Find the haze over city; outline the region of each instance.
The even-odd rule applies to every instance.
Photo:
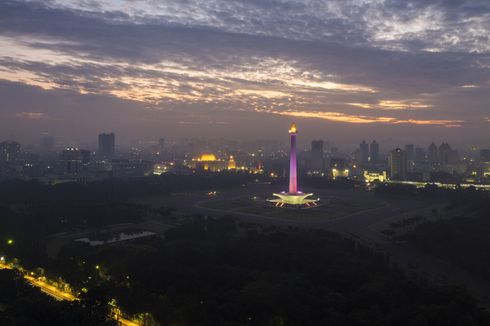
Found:
[[[486,1],[226,1],[79,1],[75,0],[27,1],[6,0],[0,3],[0,118],[0,136],[35,143],[43,131],[73,142],[93,141],[93,134],[106,130],[115,131],[123,142],[154,139],[164,134],[175,137],[224,137],[236,139],[267,138],[278,139],[277,135],[293,120],[301,122],[305,140],[316,137],[335,138],[337,142],[352,145],[365,137],[391,143],[448,140],[463,146],[488,145],[490,82],[490,42],[488,33],[490,4]]]
[[[99,326],[221,325],[442,326],[490,326],[490,0],[0,0],[0,325]]]

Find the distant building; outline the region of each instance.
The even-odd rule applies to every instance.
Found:
[[[379,161],[379,144],[375,141],[377,140],[373,140],[373,141],[370,145],[370,150],[369,148],[370,155],[369,153],[369,158],[372,163],[378,163]]]
[[[485,163],[490,163],[490,149],[482,149],[480,152],[480,162]]]
[[[346,168],[346,164],[345,159],[341,158],[331,158],[330,163],[331,168],[341,169],[345,169]]]
[[[82,164],[89,164],[92,160],[92,152],[89,150],[87,150],[81,149],[80,152]]]
[[[47,154],[53,152],[54,150],[55,144],[55,140],[53,137],[46,134],[45,134],[41,136],[39,143],[39,152],[43,154]]]
[[[364,165],[368,163],[369,161],[369,145],[365,142],[367,141],[363,140],[360,145],[359,148],[359,163],[362,165]]]
[[[415,160],[415,148],[414,144],[406,144],[404,148],[405,151],[407,155],[407,160],[410,162]]]
[[[321,140],[313,140],[311,144],[311,170],[317,172],[321,172],[324,168],[324,142]]]
[[[103,133],[98,136],[98,156],[102,158],[113,158],[115,153],[115,135],[114,133],[106,134],[108,133]]]
[[[415,155],[415,148],[413,144],[406,144],[404,148],[405,151],[407,156],[407,167],[409,172],[413,172],[414,167]]]
[[[438,149],[434,142],[432,142],[429,146],[427,152],[427,156],[429,163],[437,163],[438,161]]]
[[[82,154],[79,148],[70,147],[65,149],[64,149],[61,155],[61,164],[62,174],[65,175],[75,176],[80,174],[81,170],[82,162]]]
[[[0,143],[0,163],[11,163],[13,162],[19,157],[21,149],[21,145],[17,142],[13,141],[9,142],[10,141],[5,141]]]
[[[405,151],[399,148],[391,151],[389,156],[390,178],[393,180],[405,180],[407,176],[407,155]]]
[[[388,179],[386,171],[378,172],[370,172],[365,170],[363,176],[366,183],[380,182],[384,182]]]
[[[165,140],[164,138],[160,138],[158,142],[159,146],[160,153],[164,151],[165,149]]]
[[[423,163],[425,161],[426,157],[426,153],[425,149],[420,147],[416,147],[415,150],[415,162],[419,163]]]
[[[444,164],[448,164],[449,162],[449,160],[452,150],[449,144],[444,142],[439,146],[438,153],[438,158],[440,163]]]
[[[194,158],[188,165],[190,169],[199,170],[215,172],[223,171],[228,169],[229,163],[228,161],[220,159],[214,154],[210,153],[206,153]],[[233,164],[235,160],[231,157],[233,161]]]
[[[459,156],[457,151],[452,149],[450,145],[446,142],[443,142],[440,146],[438,151],[439,161],[440,163],[445,164],[450,164],[457,163],[459,160]]]
[[[116,178],[130,178],[146,176],[153,172],[153,166],[152,162],[140,160],[136,161],[132,161],[125,159],[111,159],[112,176]]]
[[[350,174],[349,170],[346,166],[345,160],[341,158],[332,158],[330,162],[332,177],[333,179],[344,178],[348,178]]]

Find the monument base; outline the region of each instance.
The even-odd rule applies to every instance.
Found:
[[[305,194],[300,192],[296,193],[283,193],[273,193],[274,196],[279,197],[276,199],[270,199],[267,201],[274,203],[276,207],[281,207],[285,205],[301,206],[305,206],[310,207],[317,206],[317,201],[319,200],[313,199],[308,199],[306,198],[313,195],[313,193],[309,193]]]

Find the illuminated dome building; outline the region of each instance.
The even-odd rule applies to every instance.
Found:
[[[218,160],[215,154],[203,154],[196,160],[203,162],[213,162],[218,161]]]
[[[227,169],[228,162],[224,160],[218,159],[216,155],[211,153],[205,153],[197,157],[192,159],[189,165],[190,168],[197,170],[201,170],[214,172],[218,172]]]
[[[235,160],[234,156],[229,156],[228,160],[218,158],[215,154],[209,153],[204,153],[199,156],[194,158],[186,164],[190,169],[201,171],[220,172],[225,170],[239,172],[247,171],[249,173],[261,173],[264,171],[261,169],[249,168],[245,166],[238,165]]]
[[[309,207],[312,206],[316,206],[317,200],[311,199],[306,198],[314,194],[310,193],[305,193],[298,191],[297,178],[297,166],[296,143],[296,139],[297,129],[295,123],[293,123],[290,128],[289,131],[291,141],[290,158],[289,186],[289,192],[273,193],[274,196],[279,197],[276,199],[271,199],[267,201],[272,202],[278,207],[281,207],[285,205],[289,205],[300,206],[304,205]]]

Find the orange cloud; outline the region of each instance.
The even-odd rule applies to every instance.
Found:
[[[446,127],[460,127],[464,121],[460,120],[432,120],[410,119],[401,119],[390,117],[374,117],[358,115],[352,115],[336,112],[301,111],[288,111],[266,110],[259,110],[261,109],[255,111],[280,115],[309,118],[314,118],[346,123],[363,124],[379,123],[396,124],[432,125]]]
[[[424,109],[431,108],[432,105],[424,103],[420,101],[412,100],[379,100],[377,104],[364,103],[354,102],[344,103],[348,105],[365,109],[395,110],[418,109]]]
[[[16,116],[20,118],[32,120],[39,120],[43,118],[44,118],[45,114],[44,113],[36,112],[20,112],[22,113],[18,113]]]

